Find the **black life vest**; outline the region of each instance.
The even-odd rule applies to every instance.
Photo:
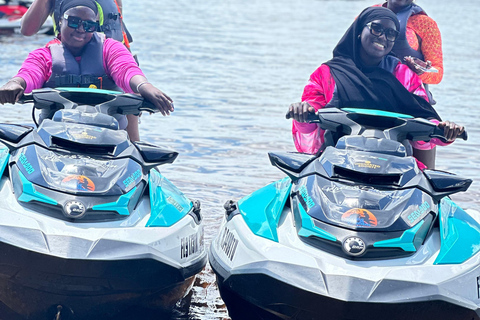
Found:
[[[93,84],[96,88],[109,90],[122,91],[106,73],[103,66],[103,46],[104,36],[95,32],[92,37],[91,41],[86,45],[82,53],[80,62],[78,62],[70,51],[64,47],[61,42],[52,43],[48,45],[52,56],[52,74],[44,86],[53,88],[58,87],[89,87]]]

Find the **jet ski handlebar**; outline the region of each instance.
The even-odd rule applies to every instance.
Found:
[[[110,115],[117,114],[127,115],[130,114],[138,114],[143,111],[153,113],[159,112],[157,107],[140,96],[135,94],[104,90],[84,88],[44,88],[35,90],[30,93],[24,94],[18,103],[34,103],[34,108],[39,109],[55,110],[66,109],[74,109],[80,105],[94,105],[98,112]]]
[[[419,118],[414,118],[410,116],[396,113],[369,109],[359,109],[347,108],[343,109],[333,108],[325,108],[319,110],[315,113],[310,113],[307,118],[307,122],[314,123],[318,123],[323,130],[329,130],[337,133],[341,135],[360,135],[368,129],[374,129],[383,131],[386,137],[392,140],[401,142],[406,139],[414,141],[428,141],[433,138],[438,138],[444,142],[448,141],[444,135],[444,129],[439,127],[434,123],[425,119]],[[467,140],[468,135],[465,129],[457,138]]]

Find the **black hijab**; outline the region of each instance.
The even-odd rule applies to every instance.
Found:
[[[400,27],[396,15],[391,10],[381,7],[369,7],[364,10],[348,29],[333,51],[333,58],[325,63],[329,66],[337,87],[338,101],[334,107],[351,107],[382,110],[406,114],[416,117],[429,119],[433,118],[441,120],[434,108],[424,99],[408,91],[393,74],[380,66],[395,65],[400,60],[390,55],[385,56],[379,66],[371,67],[364,66],[360,56],[361,41],[359,37],[367,23],[375,20],[388,19],[394,22],[398,31]]]

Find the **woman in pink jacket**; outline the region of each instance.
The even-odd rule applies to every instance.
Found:
[[[450,142],[465,130],[461,126],[449,121],[442,122],[438,114],[428,102],[427,95],[421,81],[416,74],[412,71],[397,58],[389,54],[398,35],[399,24],[395,14],[391,10],[381,7],[372,7],[364,10],[348,29],[333,51],[333,58],[320,66],[310,77],[302,96],[302,102],[290,105],[287,115],[294,119],[292,130],[295,146],[299,152],[314,154],[320,151],[323,143],[323,133],[317,124],[307,123],[307,116],[321,108],[330,107],[353,107],[375,109],[401,113],[432,120],[438,122],[440,127],[445,127],[445,135]],[[436,144],[443,144],[437,139],[433,139],[428,143],[415,143],[413,147],[419,149],[426,149],[431,148]],[[420,159],[430,168],[434,168],[434,159]]]
[[[34,89],[45,87],[89,87],[123,91],[129,93],[138,93],[157,107],[163,115],[168,115],[174,111],[172,99],[148,82],[129,51],[122,43],[112,39],[107,39],[96,31],[98,27],[97,17],[98,11],[95,1],[91,0],[64,0],[61,6],[60,33],[59,37],[61,41],[52,41],[46,47],[35,50],[29,54],[17,75],[0,88],[0,103],[15,103],[26,92],[30,92]],[[129,116],[130,122],[124,121],[126,129],[132,141],[139,140],[138,121],[135,116]]]

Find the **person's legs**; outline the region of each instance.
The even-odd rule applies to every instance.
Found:
[[[413,156],[418,160],[427,166],[428,169],[435,169],[436,148],[435,148],[428,150],[421,150],[413,148]]]

